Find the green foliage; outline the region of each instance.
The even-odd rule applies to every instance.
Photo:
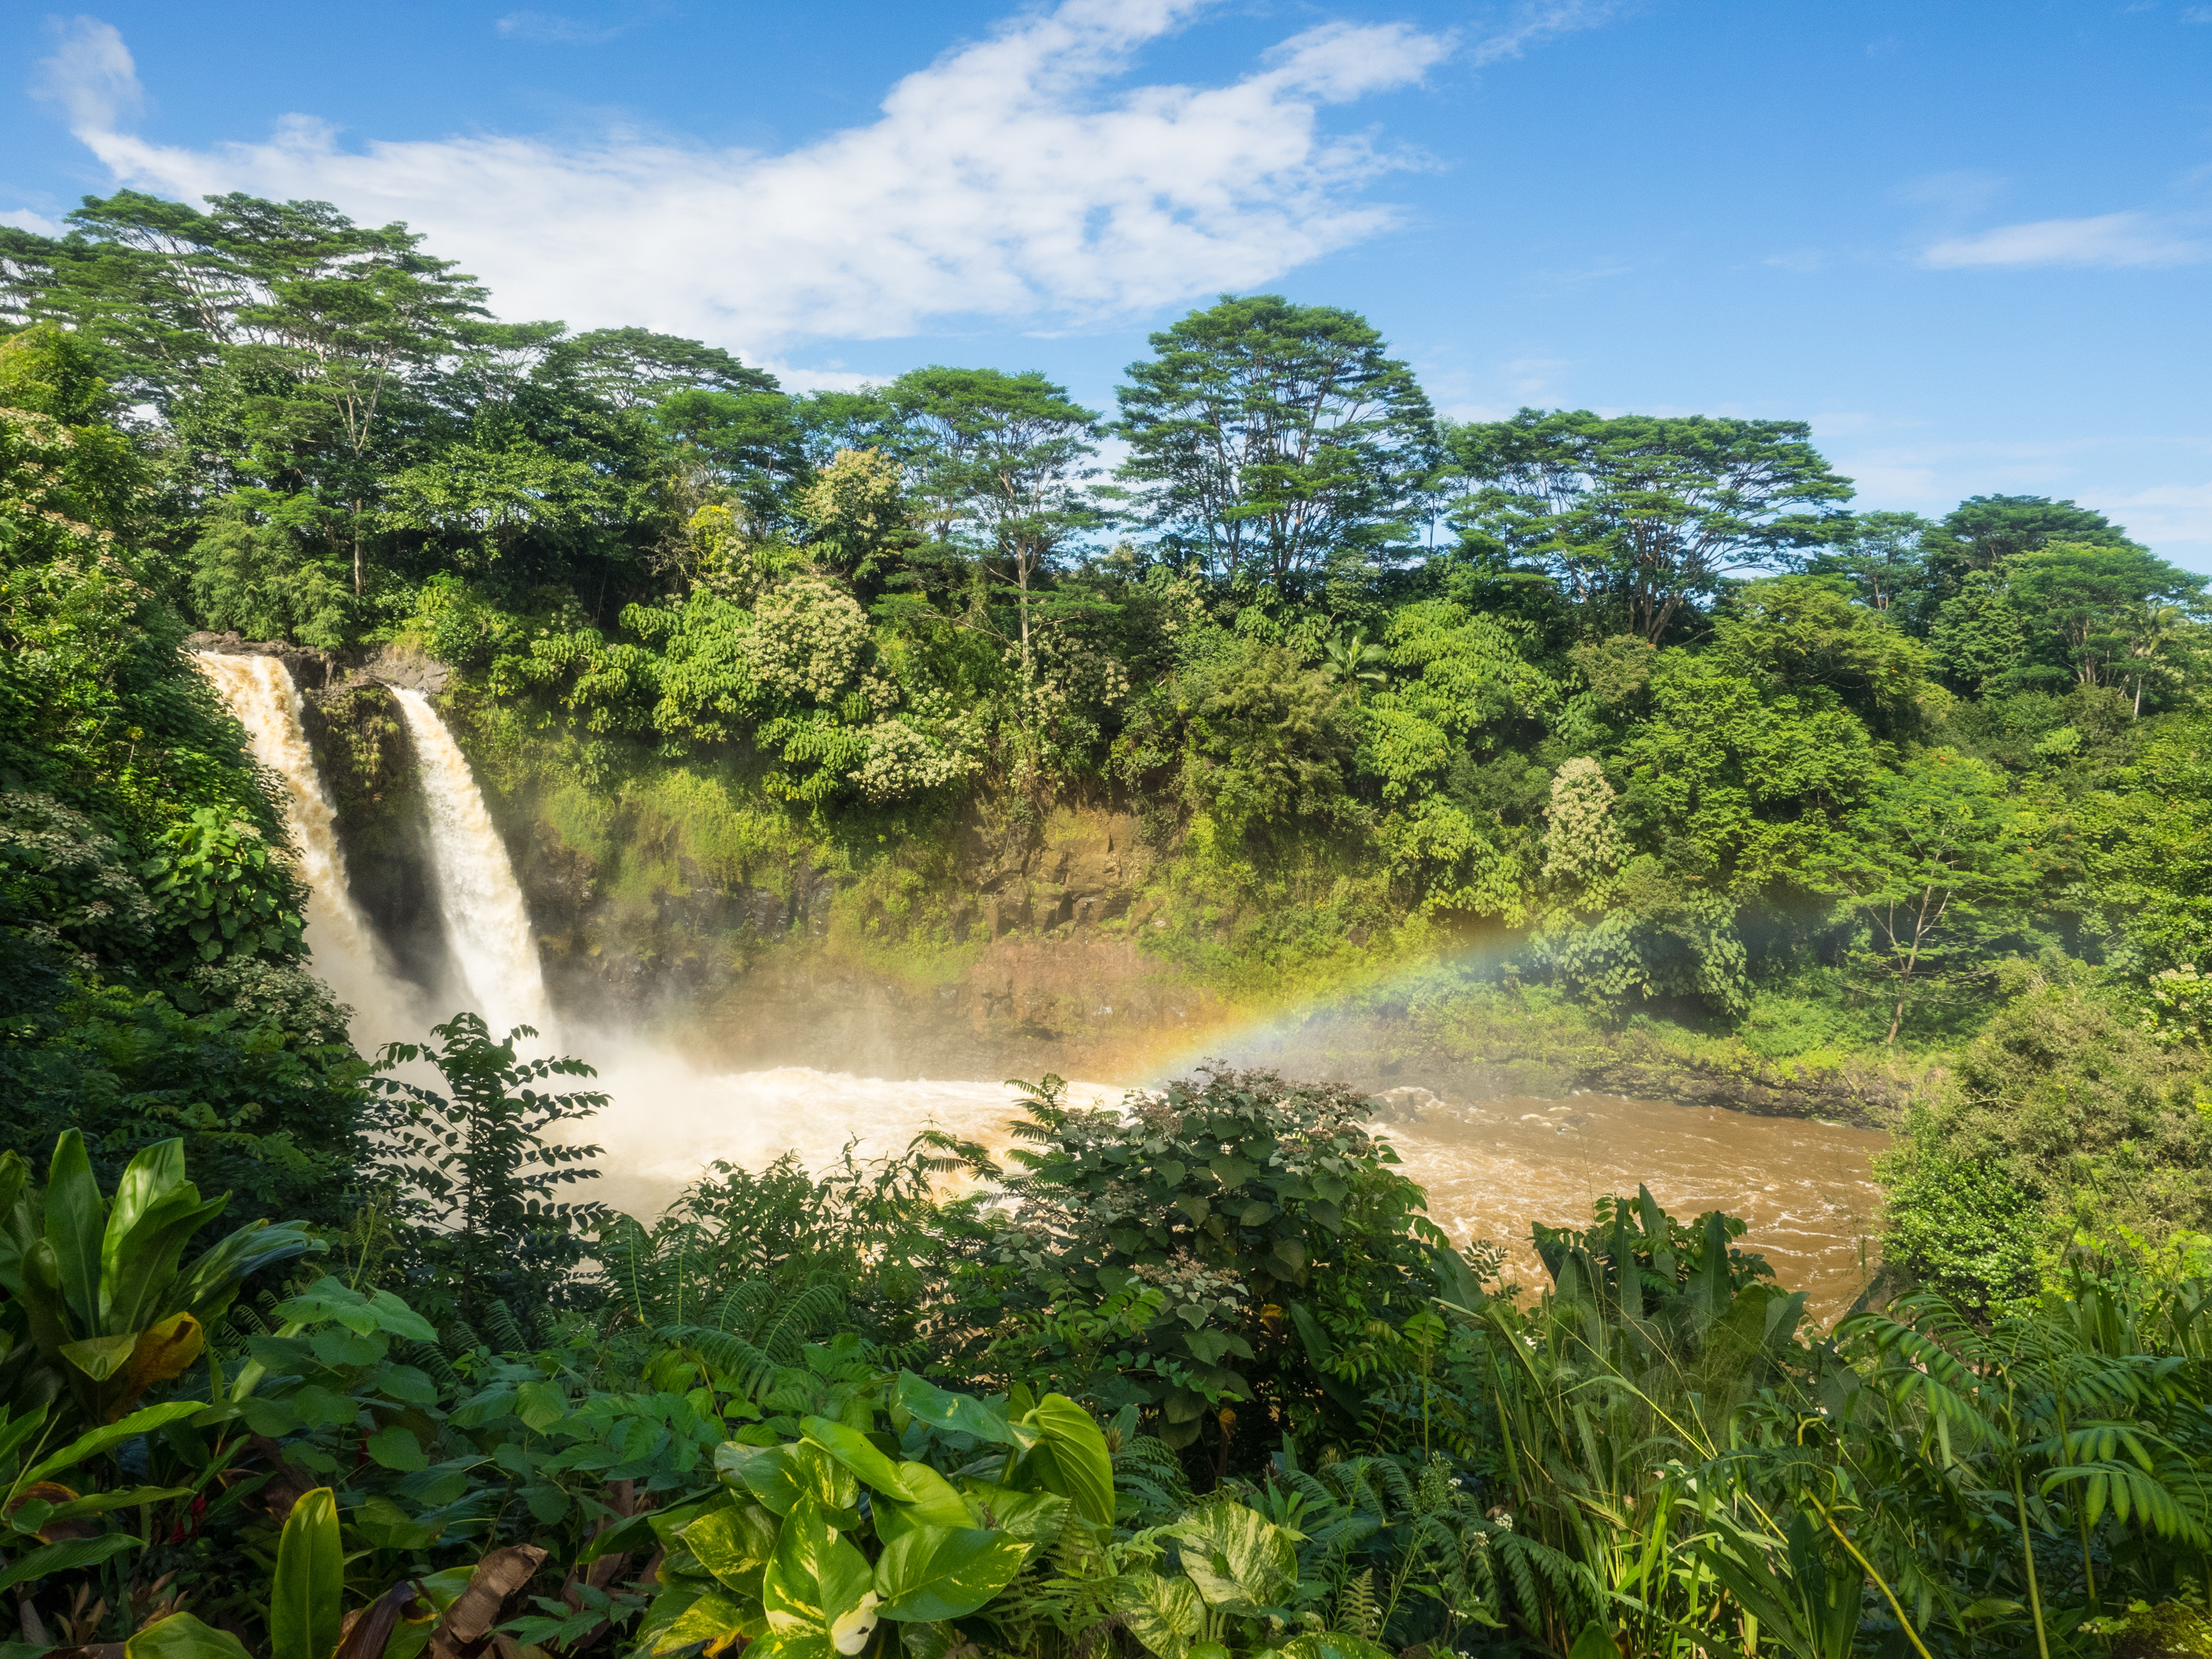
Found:
[[[478,1015],[465,1012],[433,1029],[431,1044],[389,1044],[380,1063],[385,1071],[419,1060],[434,1066],[446,1080],[447,1095],[392,1076],[378,1077],[386,1103],[375,1124],[385,1146],[380,1173],[391,1192],[392,1216],[409,1231],[426,1307],[473,1325],[497,1304],[526,1322],[569,1299],[572,1274],[585,1258],[589,1234],[608,1219],[605,1206],[556,1199],[566,1186],[597,1177],[598,1145],[551,1144],[542,1133],[556,1123],[587,1117],[605,1105],[605,1095],[584,1091],[547,1095],[526,1085],[556,1076],[592,1077],[592,1068],[576,1059],[518,1058],[516,1041],[536,1033],[525,1026],[495,1042]]]
[[[1363,1128],[1364,1105],[1346,1091],[1291,1086],[1272,1073],[1218,1070],[1131,1103],[1136,1119],[1064,1107],[1057,1078],[1025,1086],[1027,1118],[1017,1125],[1018,1173],[1005,1182],[1012,1208],[978,1218],[976,1287],[966,1297],[1003,1309],[989,1366],[1064,1379],[1066,1386],[1115,1406],[1134,1399],[1160,1412],[1159,1437],[1171,1448],[1194,1445],[1210,1427],[1224,1466],[1232,1455],[1241,1413],[1298,1431],[1358,1417],[1359,1378],[1402,1359],[1406,1338],[1386,1309],[1414,1307],[1434,1276],[1465,1273],[1442,1232],[1425,1218],[1419,1189],[1389,1169],[1396,1154]]]
[[[2008,972],[2005,1003],[1980,1036],[1958,1053],[1948,1083],[1911,1119],[1887,1174],[1892,1229],[1900,1236],[1900,1261],[1966,1301],[2000,1300],[2030,1290],[2029,1267],[2047,1274],[2077,1230],[2118,1247],[2124,1238],[2153,1249],[2176,1237],[2212,1231],[2212,1116],[2200,1108],[2202,1054],[2190,1046],[2162,1047],[2124,998],[2086,972],[2057,969]]]
[[[1295,305],[1278,295],[1228,296],[1150,337],[1153,359],[1129,366],[1117,429],[1132,452],[1118,476],[1136,487],[1136,507],[1178,568],[1200,569],[1230,586],[1295,599],[1358,572],[1395,543],[1408,540],[1415,492],[1435,462],[1434,413],[1406,363],[1387,356],[1382,336],[1357,314],[1332,307]]]
[[[209,509],[193,547],[192,599],[197,613],[212,629],[236,631],[251,639],[289,639],[325,649],[347,644],[355,629],[354,599],[346,568],[344,514],[313,496],[248,488],[233,491]]]
[[[226,1207],[227,1197],[204,1201],[185,1176],[184,1141],[167,1140],[140,1152],[122,1172],[112,1200],[103,1196],[80,1136],[72,1129],[58,1138],[44,1189],[37,1188],[20,1153],[0,1153],[0,1286],[8,1292],[9,1392],[17,1404],[44,1404],[65,1389],[78,1416],[90,1423],[112,1423],[125,1415],[150,1389],[181,1375],[200,1356],[208,1326],[228,1309],[246,1278],[319,1247],[298,1224],[251,1223],[184,1261],[186,1247]]]
[[[1663,642],[1686,607],[1711,594],[1733,569],[1820,536],[1820,510],[1849,498],[1850,488],[1813,449],[1806,423],[1689,417],[1596,416],[1589,412],[1523,410],[1510,421],[1458,427],[1449,435],[1453,469],[1466,489],[1451,516],[1472,546],[1542,562],[1575,600],[1654,643]]]

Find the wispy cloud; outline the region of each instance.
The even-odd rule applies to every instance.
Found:
[[[1504,23],[1470,43],[1467,58],[1476,67],[1522,56],[1527,50],[1557,36],[1600,27],[1630,9],[1635,0],[1522,0]]]
[[[2166,266],[2200,262],[2212,256],[2212,243],[2185,233],[2171,222],[2142,212],[2125,211],[2090,217],[2047,220],[2000,227],[1978,234],[1945,239],[1923,250],[1921,263],[1939,269],[2043,266],[2051,265],[2115,268]]]
[[[62,104],[73,130],[106,129],[141,112],[144,100],[132,58],[119,32],[112,25],[91,16],[79,15],[69,19],[49,19],[48,27],[57,39],[57,52],[38,62],[33,95]]]
[[[559,14],[526,9],[511,12],[495,20],[495,31],[503,37],[549,44],[599,44],[614,39],[632,26],[631,22],[600,24]]]
[[[364,221],[405,220],[490,284],[504,314],[560,317],[574,324],[638,320],[763,351],[811,337],[894,337],[969,317],[1040,328],[1086,325],[1224,289],[1246,289],[1395,222],[1362,188],[1403,161],[1365,137],[1332,136],[1324,125],[1327,106],[1416,83],[1452,51],[1449,39],[1403,25],[1328,24],[1286,40],[1242,78],[1213,87],[1153,84],[1108,92],[1144,46],[1189,21],[1200,0],[1066,0],[1054,9],[1015,18],[894,85],[875,120],[779,154],[720,149],[616,133],[582,145],[496,135],[340,147],[333,130],[309,116],[288,117],[266,140],[198,149],[157,145],[126,131],[120,102],[71,104],[76,131],[122,181],[188,198],[230,190],[332,201]]]
[[[46,236],[57,236],[63,233],[64,227],[59,222],[50,219],[31,210],[21,209],[0,212],[0,224]]]

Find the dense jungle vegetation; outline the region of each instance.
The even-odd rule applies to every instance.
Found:
[[[128,192],[85,204],[62,240],[0,228],[0,1138],[3,1587],[15,1590],[22,1648],[299,1656],[715,1650],[1326,1659],[1393,1651],[1808,1654],[2202,1650],[2212,1571],[2204,1292],[2212,1214],[2204,586],[2074,502],[1977,496],[1940,520],[1860,509],[1799,422],[1545,413],[1454,425],[1355,313],[1233,295],[1156,334],[1109,417],[1040,375],[930,366],[868,391],[793,395],[720,349],[647,332],[494,321],[485,293],[400,227],[357,228],[323,205],[221,198],[203,210]],[[562,775],[607,798],[713,795],[726,836],[823,845],[877,894],[885,941],[921,952],[951,943],[934,876],[963,813],[1035,822],[1062,801],[1115,802],[1164,854],[1162,956],[1220,978],[1351,985],[1370,963],[1426,962],[1519,1017],[1713,1036],[1782,1060],[1909,1054],[1938,1062],[1886,1171],[1897,1301],[1820,1334],[1719,1215],[1684,1224],[1625,1194],[1581,1232],[1540,1235],[1549,1285],[1510,1295],[1490,1255],[1450,1250],[1342,1092],[1224,1073],[1178,1085],[1129,1121],[1066,1109],[1044,1080],[1015,1168],[934,1141],[887,1165],[721,1173],[650,1230],[599,1211],[546,1127],[593,1106],[465,1018],[434,1036],[442,1095],[374,1073],[304,961],[283,813],[181,644],[194,626],[329,648],[403,641],[459,671],[450,705],[483,761]]]

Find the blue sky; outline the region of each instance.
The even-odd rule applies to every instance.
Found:
[[[1942,512],[1968,493],[2046,493],[2102,508],[2178,563],[2212,568],[2212,3],[2183,0],[1928,4],[1556,0],[1480,6],[1073,0],[1039,7],[625,4],[291,6],[130,2],[82,15],[20,13],[17,83],[0,100],[0,220],[45,228],[83,195],[127,183],[185,198],[221,189],[328,198],[363,219],[404,218],[491,283],[501,315],[561,317],[578,326],[635,321],[729,344],[799,385],[837,384],[933,361],[1045,368],[1101,408],[1148,331],[1221,289],[1270,289],[1362,310],[1417,367],[1441,409],[1466,419],[1535,405],[1804,417],[1870,507]]]

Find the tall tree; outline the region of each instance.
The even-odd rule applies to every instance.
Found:
[[[380,475],[394,463],[394,429],[420,418],[423,387],[483,313],[484,290],[453,265],[420,252],[421,237],[400,224],[361,228],[324,202],[273,203],[237,194],[210,198],[207,212],[127,190],[71,213],[72,234],[42,251],[19,250],[5,274],[38,289],[14,298],[27,315],[59,319],[102,344],[111,380],[161,407],[211,489],[255,483],[291,493],[312,489],[347,511],[356,595],[364,587],[362,536]]]
[[[1903,1028],[1909,996],[1933,969],[1951,966],[2017,921],[2014,907],[2032,890],[2035,872],[2029,842],[1999,775],[1981,762],[1936,750],[1882,775],[1827,848],[1812,861],[1814,885],[1850,902],[1872,933],[1869,961],[1894,988],[1894,1004],[1886,1042],[1894,1043]]]
[[[1838,522],[1832,540],[1809,560],[1806,568],[1810,574],[1838,577],[1848,582],[1859,600],[1871,609],[1909,619],[1927,580],[1927,540],[1936,526],[1916,513],[1884,511],[1845,517]]]
[[[1452,518],[1476,548],[1542,560],[1571,597],[1607,622],[1601,633],[1621,624],[1656,643],[1663,637],[1686,605],[1716,592],[1724,574],[1772,558],[1779,550],[1825,540],[1829,525],[1819,515],[1849,499],[1852,488],[1814,450],[1806,422],[1635,416],[1607,419],[1587,411],[1523,410],[1510,421],[1461,426],[1449,434],[1454,465],[1467,487]]]
[[[2185,572],[2132,544],[2051,543],[2033,551],[2013,556],[2002,565],[2018,606],[2046,643],[2045,653],[2083,686],[2122,684],[2137,672],[2137,647],[2149,610],[2162,606],[2190,611],[2203,606],[2207,578]]]
[[[902,449],[913,469],[921,515],[945,544],[971,551],[1015,601],[1019,665],[1025,688],[1035,682],[1034,611],[1040,580],[1070,539],[1102,521],[1084,490],[1099,433],[1099,417],[1041,374],[933,367],[910,371],[888,387],[885,397],[900,423]]]
[[[1221,580],[1263,585],[1295,599],[1341,567],[1366,565],[1393,544],[1410,540],[1421,489],[1437,462],[1434,412],[1407,364],[1387,355],[1382,335],[1356,313],[1265,295],[1224,298],[1149,338],[1155,357],[1129,366],[1116,430],[1131,448],[1116,477],[1133,486],[1140,514],[1178,562],[1194,563]]]
[[[1930,608],[1960,591],[1972,574],[1996,570],[2005,560],[2056,542],[2117,548],[2134,546],[2124,530],[2101,514],[2073,502],[2032,495],[1978,495],[1966,499],[1930,530],[1926,538]]]

